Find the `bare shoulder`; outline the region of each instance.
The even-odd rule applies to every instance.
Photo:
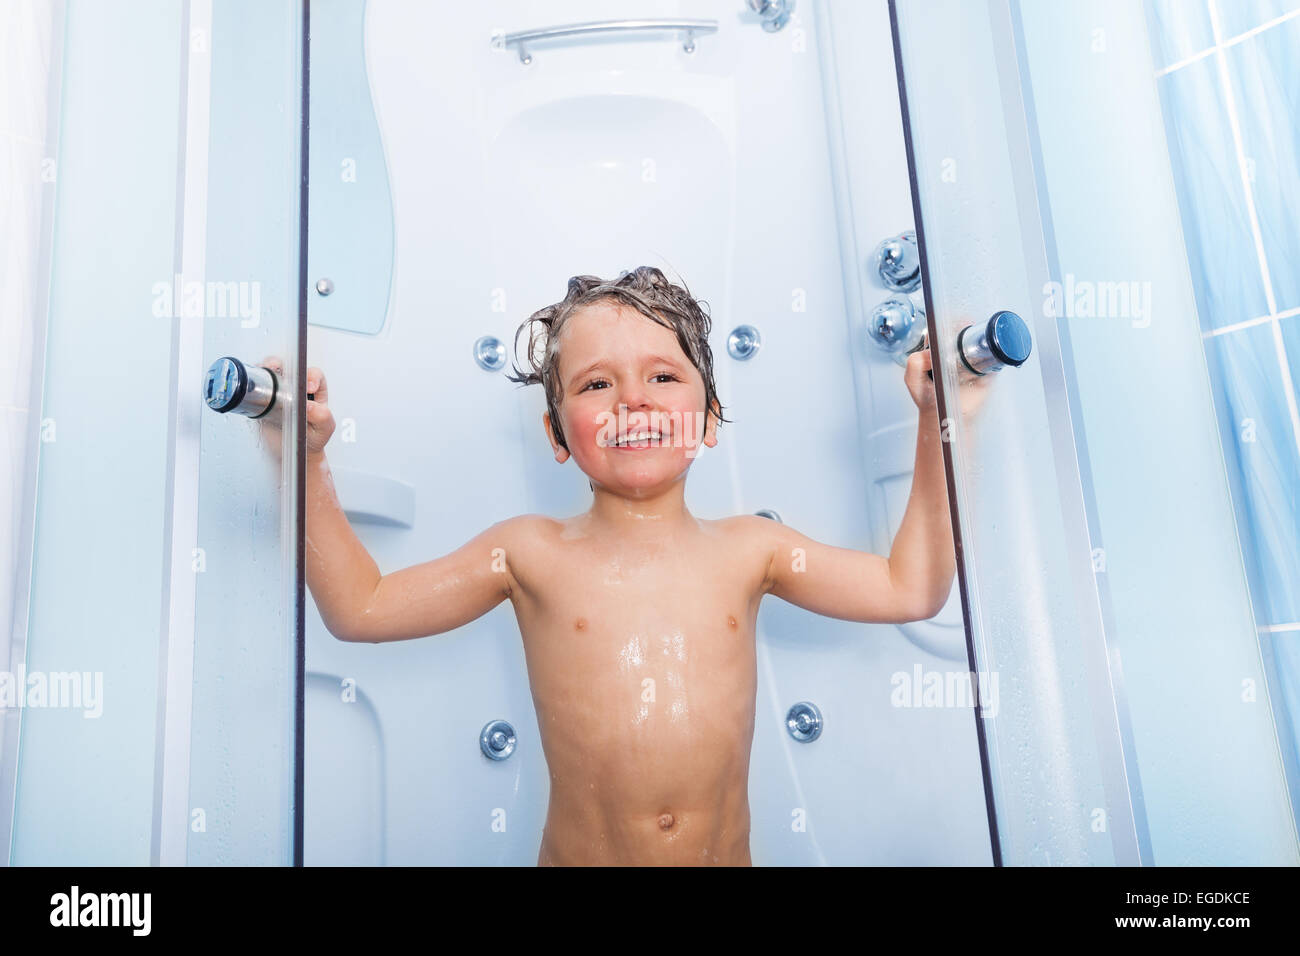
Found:
[[[499,522],[494,527],[500,528],[503,533],[517,540],[537,540],[548,534],[556,533],[562,526],[562,522],[545,515],[531,513],[518,515]]]
[[[705,523],[712,533],[725,541],[728,552],[740,556],[741,560],[753,562],[754,570],[762,576],[762,590],[766,592],[771,589],[770,573],[772,561],[786,539],[785,526],[778,521],[750,513],[728,517]]]
[[[564,522],[541,514],[522,514],[503,520],[493,525],[490,530],[501,542],[501,547],[514,554],[524,556],[555,542],[564,531]]]
[[[540,514],[524,514],[505,519],[492,526],[491,530],[500,544],[510,578],[512,590],[521,584],[526,588],[540,562],[546,562],[552,554],[554,546],[564,532],[565,522]]]

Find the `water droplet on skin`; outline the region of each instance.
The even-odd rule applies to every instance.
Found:
[[[644,650],[641,635],[633,635],[626,645],[619,651],[618,658],[620,670],[626,673],[630,672],[633,668],[642,666],[644,662]]]

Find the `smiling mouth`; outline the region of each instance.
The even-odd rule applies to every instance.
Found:
[[[621,449],[638,449],[656,447],[662,444],[665,436],[660,431],[642,431],[627,435],[606,444],[606,447]]]

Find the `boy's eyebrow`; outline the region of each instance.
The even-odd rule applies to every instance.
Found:
[[[574,381],[581,378],[594,371],[601,368],[607,364],[606,360],[600,359],[570,376],[570,381]],[[666,356],[658,355],[646,356],[646,361],[651,364],[660,363],[671,365],[677,368],[681,368],[681,363],[675,359]]]

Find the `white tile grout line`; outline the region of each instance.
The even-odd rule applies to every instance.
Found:
[[[1277,304],[1263,243],[1262,235],[1248,170],[1240,124],[1222,41],[1218,10],[1218,0],[1206,0],[1216,47],[1216,59],[1239,172],[1245,195],[1246,206],[1271,322],[1276,353],[1281,375],[1282,392],[1287,404],[1296,448],[1300,452],[1300,411],[1293,386],[1278,314]]]
[[[1212,46],[1189,57],[1156,71],[1156,78],[1165,76],[1182,68],[1206,58],[1216,53],[1219,48]]]
[[[1203,333],[1203,338],[1211,338],[1278,320],[1300,315],[1300,307],[1281,312],[1274,315],[1266,315],[1237,323],[1208,330]]]
[[[1282,387],[1292,422],[1292,426],[1298,451],[1300,451],[1300,410],[1294,388],[1292,375],[1279,320],[1275,317],[1272,322],[1272,327],[1274,342],[1282,378]]]
[[[1156,76],[1164,76],[1200,60],[1219,52],[1223,49],[1240,43],[1247,39],[1282,23],[1300,16],[1300,8],[1266,22],[1222,43],[1216,41],[1214,45],[1157,71]]]

